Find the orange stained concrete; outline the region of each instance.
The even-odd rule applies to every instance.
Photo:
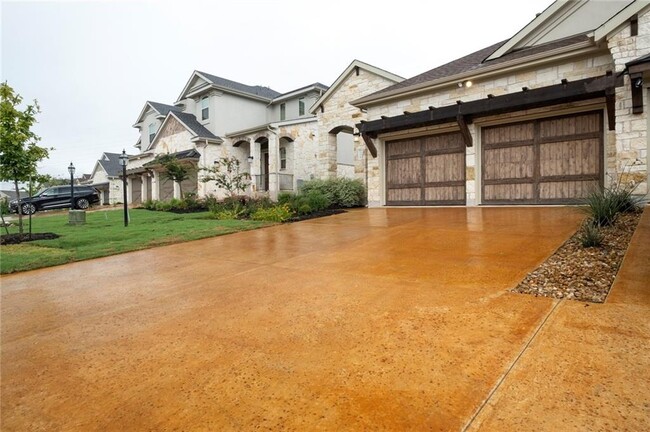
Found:
[[[602,304],[588,304],[570,301],[560,302],[536,337],[472,424],[471,430],[509,431],[514,430],[561,431],[650,431],[650,212],[646,208],[606,302]]]
[[[614,386],[632,387],[632,371],[647,385],[647,372],[636,370],[647,362],[647,350],[640,345],[650,335],[637,304],[593,306],[534,297],[506,292],[553,251],[578,227],[583,215],[570,208],[532,208],[373,209],[116,256],[2,277],[0,428],[4,431],[45,430],[114,431],[137,430],[454,430],[483,425],[485,430],[502,430],[490,400],[508,401],[506,389],[518,387],[509,379],[531,350],[548,339],[549,346],[533,357],[553,359],[557,333],[569,348],[558,348],[559,356],[587,337],[611,342],[595,356],[616,353],[625,361],[645,355],[631,371],[615,362],[600,392],[587,395],[614,407],[632,399],[629,425],[640,425],[637,418],[648,413],[634,403],[649,392],[642,386],[622,395]],[[628,316],[627,327],[603,326],[603,331],[592,329],[593,322],[620,315]],[[563,322],[574,322],[565,332],[548,330],[548,322]],[[567,372],[578,371],[570,355],[563,360]],[[623,345],[615,336],[620,330],[627,336]],[[571,409],[558,402],[557,409],[564,414]],[[544,429],[537,411],[532,421]],[[524,414],[515,410],[512,425]]]

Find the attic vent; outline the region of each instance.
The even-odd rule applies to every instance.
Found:
[[[630,35],[633,36],[637,36],[638,34],[638,17],[639,16],[635,15],[630,19]]]

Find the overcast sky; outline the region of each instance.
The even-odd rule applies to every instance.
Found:
[[[1,77],[28,101],[37,99],[42,109],[35,132],[42,137],[41,145],[56,148],[40,166],[41,173],[67,177],[67,166],[72,160],[79,174],[90,173],[103,151],[136,153],[137,130],[132,127],[146,100],[174,103],[194,69],[251,85],[264,85],[282,93],[315,82],[330,85],[353,59],[357,59],[408,78],[499,41],[509,38],[551,4],[553,0],[405,0],[386,2],[378,0],[279,1],[156,1],[53,1],[39,2],[2,0],[0,12],[1,42]]]

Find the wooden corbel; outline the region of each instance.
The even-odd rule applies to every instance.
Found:
[[[460,132],[463,138],[464,144],[465,142],[466,147],[473,147],[473,142],[472,137],[466,122],[465,116],[459,113],[456,118],[457,123],[460,129]]]
[[[370,136],[365,133],[361,133],[361,135],[371,155],[375,158],[377,157],[377,149],[374,143],[370,137]]]

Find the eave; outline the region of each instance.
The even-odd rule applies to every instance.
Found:
[[[592,54],[604,50],[596,45],[591,41],[585,41],[579,43],[523,57],[481,68],[468,71],[458,74],[447,76],[441,78],[405,88],[401,88],[374,96],[370,95],[350,102],[352,105],[362,108],[431,92],[449,86],[454,86],[467,79],[478,81],[496,76],[533,68],[571,58]]]

